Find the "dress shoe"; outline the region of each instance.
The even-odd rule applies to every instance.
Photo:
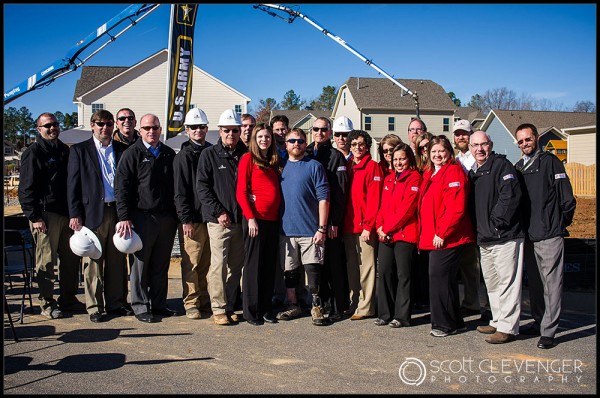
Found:
[[[328,319],[332,322],[338,322],[342,320],[344,316],[337,312],[333,312],[329,314]]]
[[[554,341],[554,339],[555,338],[542,336],[539,340],[537,344],[537,347],[541,349],[549,349],[554,347],[555,346]]]
[[[65,304],[59,304],[59,308],[63,311],[75,312],[84,311],[86,310],[86,305],[80,301],[76,300],[76,301]]]
[[[264,323],[263,319],[258,319],[254,320],[248,319],[245,321],[250,324],[256,326],[260,326],[264,324]]]
[[[539,327],[534,323],[530,323],[530,324],[524,326],[520,328],[519,333],[519,334],[529,336],[540,336],[541,334]]]
[[[483,326],[477,326],[476,330],[481,333],[486,334],[493,334],[498,330],[494,327],[489,325],[485,325]]]
[[[96,312],[92,314],[91,313],[89,317],[91,322],[98,323],[102,322],[104,319],[103,314],[99,312]]]
[[[165,317],[175,316],[179,314],[177,312],[166,307],[165,308],[155,309],[151,310],[154,315],[157,315]]]
[[[501,344],[510,342],[515,340],[515,335],[496,331],[496,332],[485,339],[486,342],[492,344]]]
[[[278,322],[276,318],[273,314],[269,313],[265,313],[263,316],[263,318],[264,322],[271,323],[271,324],[278,323]]]
[[[134,312],[130,309],[124,306],[121,307],[117,309],[107,311],[108,314],[120,316],[130,316],[134,315]]]
[[[378,326],[383,326],[388,324],[388,322],[380,318],[376,318],[378,319],[374,320],[374,324]]]
[[[137,314],[135,315],[136,319],[142,322],[152,323],[155,322],[155,319],[152,313],[146,312],[145,313]]]

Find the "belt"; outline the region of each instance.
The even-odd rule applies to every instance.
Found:
[[[106,204],[104,205],[108,207],[112,207],[116,206],[116,201],[112,201],[114,202],[107,202],[103,203]]]

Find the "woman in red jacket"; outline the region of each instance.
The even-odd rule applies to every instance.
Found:
[[[379,278],[378,287],[378,318],[373,322],[379,326],[388,325],[395,328],[410,326],[411,314],[411,268],[416,258],[416,246],[418,238],[418,224],[417,213],[419,194],[419,189],[422,179],[421,175],[417,169],[415,155],[408,144],[400,144],[393,149],[392,160],[395,172],[385,177],[381,200],[381,204],[376,221],[377,232],[379,240],[378,255]]]
[[[394,168],[392,160],[392,155],[394,148],[402,143],[400,137],[395,134],[388,134],[383,137],[378,146],[379,161],[379,165],[381,166],[384,176],[385,177],[389,175],[394,173]]]
[[[262,122],[253,129],[249,144],[249,152],[243,155],[239,161],[236,191],[236,198],[243,212],[242,226],[244,233],[246,255],[242,280],[243,302],[243,315],[247,322],[254,325],[261,325],[266,321],[272,323],[278,322],[272,312],[271,298],[274,287],[274,277],[278,260],[278,248],[280,221],[279,209],[281,202],[280,184],[279,179],[281,172],[280,160],[271,128]]]
[[[372,159],[369,151],[373,140],[367,132],[360,130],[353,130],[348,137],[353,155],[353,160],[349,168],[349,193],[346,204],[343,227],[343,237],[347,260],[347,270],[350,293],[350,308],[346,313],[353,313],[350,320],[359,320],[369,317],[375,316],[375,304],[374,299],[377,250],[377,242],[375,223],[380,201],[381,190],[383,181],[383,173],[380,166]]]
[[[429,155],[420,190],[419,219],[420,231],[418,249],[429,251],[430,306],[432,327],[431,335],[435,337],[445,337],[464,328],[464,322],[459,311],[459,292],[457,276],[459,268],[458,249],[461,245],[474,242],[474,231],[467,210],[468,180],[460,164],[456,162],[450,141],[445,136],[441,135],[432,138],[429,144]]]

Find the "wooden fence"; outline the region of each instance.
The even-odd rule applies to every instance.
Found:
[[[566,163],[565,168],[572,185],[574,195],[579,196],[596,196],[596,166],[595,164],[587,166],[577,163]]]

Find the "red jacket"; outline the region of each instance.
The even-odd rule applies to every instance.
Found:
[[[467,209],[469,183],[461,165],[449,161],[432,177],[432,170],[425,170],[420,191],[419,218],[420,233],[418,247],[424,250],[437,250],[433,245],[434,234],[445,240],[442,249],[452,248],[457,246],[475,241],[473,227]]]
[[[248,220],[253,218],[270,221],[277,221],[280,217],[279,210],[281,202],[281,198],[279,177],[274,169],[270,168],[266,169],[262,169],[252,162],[252,158],[250,153],[246,153],[241,158],[238,165],[238,178],[236,188],[236,198],[242,210],[244,217]],[[249,192],[256,196],[256,202],[250,202],[248,198]]]
[[[372,160],[370,154],[366,154],[358,164],[352,163],[349,169],[350,191],[346,206],[344,221],[343,232],[348,233],[360,233],[364,230],[368,230],[372,232],[376,231],[375,225],[377,213],[379,208],[381,192],[383,181],[383,173],[378,163]]]
[[[377,163],[380,165],[380,166],[382,170],[384,179],[389,175],[391,174],[395,174],[395,170],[393,168],[389,168],[386,160],[384,159]]]
[[[396,172],[390,174],[385,178],[381,198],[381,205],[377,215],[376,230],[382,227],[383,232],[392,236],[392,242],[402,241],[415,244],[418,242],[418,208],[419,190],[422,180],[420,173],[416,170],[407,170],[402,173],[399,179],[396,179]]]

